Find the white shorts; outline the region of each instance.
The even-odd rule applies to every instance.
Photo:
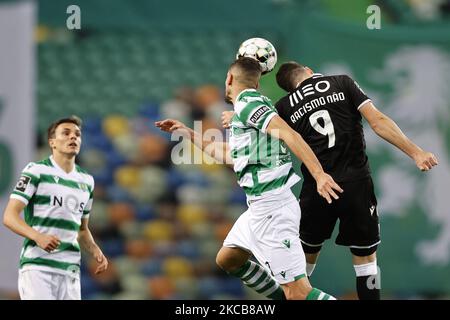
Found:
[[[273,276],[280,284],[284,284],[292,282],[306,275],[306,262],[304,253],[299,238],[299,230],[301,213],[299,204],[297,200],[289,189],[285,193],[250,202],[248,210],[241,215],[234,225],[224,241],[223,246],[228,247],[237,247],[245,250],[253,254],[260,264],[269,268]]]
[[[81,292],[80,279],[78,278],[62,274],[38,270],[19,270],[18,286],[21,300],[81,300]]]

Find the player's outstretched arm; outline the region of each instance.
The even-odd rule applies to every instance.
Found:
[[[10,199],[4,212],[3,221],[4,225],[11,230],[17,234],[21,236],[29,239],[35,242],[39,247],[48,252],[55,250],[59,246],[60,242],[59,238],[53,235],[42,234],[28,225],[20,216],[21,211],[22,212],[26,205],[22,202],[16,199]]]
[[[95,242],[88,226],[88,218],[81,218],[81,224],[80,229],[78,233],[78,241],[82,249],[90,254],[98,264],[95,274],[98,274],[103,272],[107,269],[108,265],[108,261],[99,247]]]
[[[204,152],[221,163],[226,164],[232,164],[232,160],[230,154],[229,146],[227,142],[213,141],[204,140],[201,134],[188,127],[183,123],[177,120],[169,119],[164,120],[155,122],[155,126],[159,128],[163,131],[172,133],[177,130],[184,136],[189,139],[193,143]]]
[[[401,150],[415,161],[417,167],[422,171],[427,171],[432,169],[432,167],[437,165],[438,161],[434,154],[423,150],[409,139],[401,130],[395,122],[387,116],[381,112],[369,101],[360,108],[359,110],[376,134]]]
[[[310,147],[298,133],[291,128],[289,126],[282,118],[276,115],[270,120],[267,130],[268,133],[273,136],[284,141],[295,155],[297,157],[302,161],[316,181],[317,185],[317,190],[320,195],[326,199],[328,203],[332,203],[332,196],[335,200],[339,198],[335,191],[343,192],[340,186],[335,182],[331,176],[325,173],[319,161]]]

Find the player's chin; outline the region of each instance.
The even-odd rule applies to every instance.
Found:
[[[66,153],[71,156],[77,156],[79,154],[80,150],[79,148],[70,148]]]

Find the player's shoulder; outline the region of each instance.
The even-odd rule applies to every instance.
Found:
[[[324,80],[333,80],[337,82],[342,82],[350,80],[352,80],[352,79],[349,75],[345,74],[337,74],[333,75],[328,75],[320,77],[318,79],[320,78]]]
[[[262,105],[267,106],[271,109],[274,107],[270,99],[254,89],[249,89],[251,90],[246,90],[239,94],[239,95],[234,106],[235,111],[239,114],[245,110],[247,112],[251,112],[253,109],[261,107]]]
[[[85,181],[92,185],[94,184],[94,179],[92,175],[86,170],[77,164],[75,164],[75,168],[76,172],[82,176]]]
[[[75,173],[72,173],[76,175],[74,178],[82,185],[83,185],[87,186],[87,190],[91,193],[94,188],[95,183],[94,178],[90,173],[83,168],[77,164],[75,164]]]
[[[53,167],[53,165],[50,160],[51,159],[47,158],[39,161],[33,161],[28,163],[23,170],[23,173],[34,174],[32,175],[38,176],[48,170],[48,169]]]
[[[333,75],[329,75],[321,77],[322,81],[325,81],[329,83],[332,89],[333,87],[336,89],[343,90],[349,87],[350,84],[354,82],[354,81],[349,75],[345,74],[335,74]]]
[[[270,99],[263,95],[259,92],[253,89],[248,89],[250,90],[244,90],[239,96],[237,100],[237,103],[248,104],[252,104],[250,105],[257,104],[263,104],[271,101],[270,100]]]

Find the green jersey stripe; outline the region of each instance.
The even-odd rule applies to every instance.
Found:
[[[49,205],[51,200],[50,201],[50,196],[46,195],[34,195],[31,199],[32,204],[35,205]]]
[[[21,255],[20,260],[22,260],[25,253],[27,249],[27,247],[32,246],[36,243],[35,242],[27,238],[25,238],[23,245],[23,247]]]
[[[61,242],[57,249],[59,251],[67,251],[80,252],[80,247],[78,245],[70,243],[65,242]]]
[[[279,188],[286,184],[290,177],[294,175],[295,173],[293,169],[291,168],[288,175],[279,178],[267,183],[258,183],[252,187],[243,187],[244,190],[247,195],[260,195],[264,193],[265,192]]]
[[[240,121],[238,122],[232,122],[232,127],[229,129],[233,130],[233,133],[237,135],[239,135],[250,132],[255,131],[256,129],[252,127],[240,127],[243,125]]]
[[[255,98],[253,97],[260,98],[261,96],[261,94],[257,91],[254,89],[249,89],[242,91],[239,95],[237,99],[239,101],[241,101],[245,99],[246,98],[250,97]]]
[[[23,175],[31,178],[30,183],[36,187],[38,186],[39,182],[39,177],[36,176],[28,172],[25,171],[21,174]]]
[[[15,190],[11,192],[13,193],[11,194],[15,194],[24,198],[29,201],[32,198],[27,195],[21,192]]]
[[[257,176],[259,171],[268,171],[266,170],[271,169],[275,170],[282,166],[286,164],[291,163],[291,160],[289,156],[280,156],[278,160],[277,166],[273,166],[269,158],[268,162],[264,161],[267,159],[262,159],[257,163],[253,163],[250,165],[246,166],[243,170],[239,171],[235,172],[239,181],[243,175],[250,173]],[[259,182],[256,179],[255,183]]]
[[[80,183],[75,181],[61,178],[46,174],[41,174],[40,177],[40,182],[43,183],[57,184],[65,186],[71,188],[75,189],[88,190],[91,192],[91,187],[88,185],[84,183]]]
[[[69,251],[80,252],[80,247],[76,244],[74,244],[66,242],[61,242],[57,249],[59,251]],[[35,247],[38,245],[33,241],[28,239],[29,241],[26,245],[26,247],[30,246],[31,247]]]
[[[66,270],[74,266],[78,266],[79,268],[79,265],[77,264],[62,262],[54,260],[41,258],[22,258],[20,262],[20,267],[24,266],[26,264],[30,264],[41,265],[59,269]]]
[[[24,208],[24,216],[25,222],[29,225],[31,225],[31,222],[34,216],[34,206],[29,204]]]
[[[306,274],[301,274],[299,275],[294,277],[294,281],[296,281],[305,277],[306,277]]]
[[[31,222],[32,227],[33,226],[37,226],[50,227],[78,232],[80,228],[80,225],[72,221],[65,220],[61,219],[49,218],[45,218],[34,216]]]
[[[42,160],[34,163],[44,165],[46,166],[53,167],[53,165],[50,159],[51,158],[47,158],[47,159]]]
[[[76,169],[77,172],[82,173],[88,175],[89,175],[89,173],[83,169],[78,165],[75,165]]]

